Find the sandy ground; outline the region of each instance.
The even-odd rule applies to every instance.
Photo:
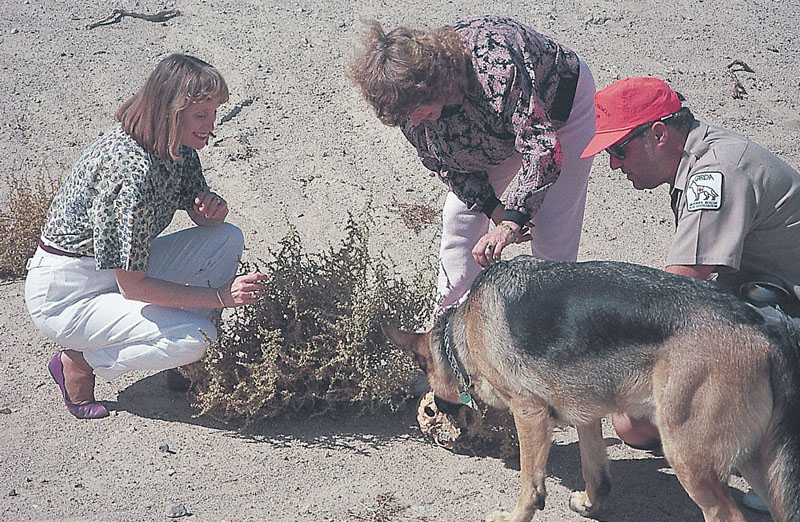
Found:
[[[438,221],[415,234],[390,209],[394,201],[440,208],[444,188],[424,170],[398,131],[381,126],[343,75],[364,18],[376,18],[387,25],[439,26],[467,16],[488,13],[511,15],[571,46],[591,65],[599,88],[625,76],[658,75],[684,94],[700,119],[738,129],[800,168],[800,116],[797,104],[800,72],[800,38],[796,29],[798,3],[750,0],[744,2],[625,0],[422,1],[414,0],[287,1],[203,0],[198,2],[15,0],[0,3],[0,172],[43,171],[60,178],[98,134],[109,129],[115,108],[135,91],[160,58],[174,51],[192,53],[216,65],[229,81],[231,100],[221,108],[216,140],[200,154],[211,185],[231,202],[230,220],[246,232],[249,260],[264,256],[293,222],[312,251],[342,237],[348,210],[359,211],[371,200],[376,215],[375,246],[386,248],[401,265],[436,252]],[[0,520],[79,520],[104,521],[165,520],[172,505],[183,504],[191,520],[333,520],[448,521],[481,520],[490,509],[512,507],[520,490],[518,466],[491,455],[457,455],[433,446],[420,436],[412,413],[362,418],[281,418],[256,424],[244,433],[195,414],[182,395],[165,390],[163,375],[130,375],[97,386],[97,396],[114,410],[110,419],[80,422],[68,415],[45,368],[55,348],[32,325],[24,308],[21,280],[0,285]],[[638,192],[600,156],[593,167],[580,258],[628,260],[661,268],[673,225],[665,189]],[[602,520],[663,522],[702,519],[663,458],[623,446],[609,429],[605,432],[616,486]],[[558,431],[549,464],[548,503],[538,520],[580,520],[567,506],[569,490],[582,487],[575,431]],[[92,30],[85,27],[109,15],[114,6],[145,14],[176,8],[182,14],[162,24],[130,18]],[[740,59],[755,71],[734,73],[748,95],[733,99],[734,80],[726,66]],[[734,497],[747,489],[741,479],[731,479]],[[747,511],[750,522],[770,519]]]

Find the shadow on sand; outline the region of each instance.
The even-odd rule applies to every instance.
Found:
[[[368,444],[373,447],[379,447],[398,438],[408,438],[421,437],[416,426],[415,414],[411,405],[405,405],[398,413],[381,413],[362,415],[343,412],[319,415],[288,414],[273,418],[255,421],[247,425],[242,422],[225,422],[217,420],[208,415],[199,415],[199,411],[191,405],[190,399],[186,393],[173,391],[167,388],[164,371],[137,381],[119,392],[116,401],[102,401],[109,410],[126,411],[138,417],[190,424],[223,431],[232,436],[280,447],[298,443],[336,449],[346,447],[353,450],[356,442]]]
[[[307,415],[295,414],[257,421],[245,426],[241,423],[225,423],[198,413],[185,393],[167,389],[165,376],[162,372],[139,380],[119,392],[117,401],[102,401],[111,410],[126,411],[139,417],[192,424],[222,431],[230,436],[278,447],[287,447],[298,444],[336,450],[362,452],[364,447],[375,449],[400,439],[424,441],[416,422],[414,407],[410,404],[395,414],[350,415],[345,412],[337,414]],[[656,520],[702,521],[702,513],[685,492],[663,457],[643,452],[644,458],[611,460],[610,466],[613,488],[604,512],[596,519],[610,522]],[[584,489],[577,442],[552,445],[548,465],[548,475],[570,490]],[[741,508],[749,522],[769,522],[772,518]],[[500,458],[495,448],[470,455],[479,458]],[[741,491],[731,487],[733,498],[741,505]],[[507,467],[519,470],[519,461],[505,461]],[[607,447],[619,443],[618,439],[606,438]]]

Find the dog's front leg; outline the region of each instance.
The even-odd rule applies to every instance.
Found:
[[[611,484],[607,454],[602,435],[602,429],[601,418],[590,423],[577,426],[583,476],[586,484],[586,490],[573,492],[570,498],[570,509],[584,516],[591,516],[597,513],[603,506],[611,488]]]
[[[512,513],[497,511],[486,516],[486,522],[529,522],[537,510],[544,510],[546,493],[545,488],[546,464],[551,445],[552,427],[549,416],[549,406],[541,401],[527,397],[518,397],[510,401],[518,436],[520,449],[521,495]]]

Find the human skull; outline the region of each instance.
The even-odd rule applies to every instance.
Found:
[[[462,428],[459,427],[457,419],[440,411],[434,401],[434,392],[431,390],[420,397],[418,404],[417,417],[421,432],[432,439],[439,445],[452,450],[462,433]]]

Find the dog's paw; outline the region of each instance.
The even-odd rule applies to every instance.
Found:
[[[581,515],[587,517],[596,514],[602,506],[592,502],[585,491],[573,491],[570,497],[569,506],[572,510]]]
[[[485,518],[485,522],[507,522],[511,520],[510,516],[512,515],[508,512],[504,511],[495,511],[488,514]]]

